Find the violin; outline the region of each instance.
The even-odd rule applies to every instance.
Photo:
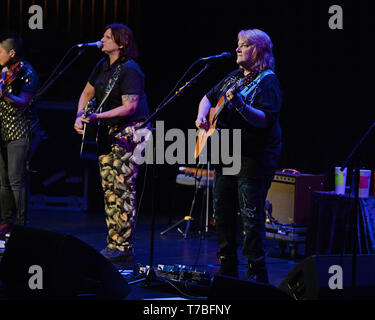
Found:
[[[18,73],[22,66],[20,61],[17,61],[8,67],[4,67],[2,70],[0,82],[0,96],[2,96],[2,94],[4,91],[5,86],[6,86],[12,83],[16,78]]]

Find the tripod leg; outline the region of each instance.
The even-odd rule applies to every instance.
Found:
[[[205,229],[205,233],[208,233],[209,219],[209,202],[210,184],[209,177],[210,167],[210,163],[208,160],[207,165],[207,177],[206,184],[207,182],[206,189],[206,214]]]
[[[192,203],[190,210],[189,216],[185,217],[186,221],[187,219],[187,224],[186,226],[184,234],[183,232],[184,239],[187,239],[189,229],[190,229],[191,220],[193,220],[192,215],[195,204],[196,196],[197,196],[197,192],[199,188],[199,186],[198,186],[195,191],[194,197]]]
[[[186,216],[170,227],[160,233],[160,235],[164,235],[165,233],[178,226],[185,221],[187,221],[187,224],[184,232],[179,228],[176,229],[184,236],[185,240],[187,237],[188,232],[190,228],[191,220],[193,220],[192,215],[192,214],[195,204],[197,193],[199,189],[199,184],[197,184],[195,190],[194,195],[191,206],[190,211],[188,216]]]
[[[187,239],[187,235],[190,227],[190,225],[192,219],[190,215],[190,219],[187,220],[187,222],[184,234],[184,239]]]
[[[173,225],[161,232],[160,235],[163,235],[174,228],[178,226],[185,221],[187,220],[184,218],[180,220]]]

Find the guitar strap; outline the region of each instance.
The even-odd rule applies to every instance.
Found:
[[[260,82],[265,76],[269,74],[273,74],[273,70],[267,69],[261,73],[249,84],[244,87],[240,92],[240,94],[244,97],[245,101],[247,97],[250,93],[254,93],[253,94],[250,101],[251,101],[250,106],[254,97],[256,92],[255,88],[256,89]],[[225,105],[224,103],[217,112],[213,118],[212,122],[215,122],[219,116]]]
[[[104,104],[111,92],[114,86],[120,75],[122,68],[122,64],[119,64],[116,68],[109,81],[104,91],[105,93],[105,94],[101,102],[97,108],[96,107],[95,113],[101,112]]]
[[[240,92],[240,94],[244,97],[245,101],[248,95],[253,92],[255,93],[255,90],[259,84],[262,79],[266,76],[270,74],[273,74],[273,71],[269,69],[267,69],[261,73],[248,85],[243,88]]]

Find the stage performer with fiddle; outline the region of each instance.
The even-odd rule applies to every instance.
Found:
[[[26,166],[30,142],[30,129],[35,119],[35,115],[33,115],[29,106],[34,95],[38,88],[39,83],[37,74],[31,65],[20,57],[20,53],[22,41],[19,37],[11,35],[12,36],[0,36],[0,64],[1,68],[0,93],[0,205],[1,215],[0,234],[4,234],[9,231],[14,222],[13,219],[13,207],[16,212],[15,219],[15,223],[19,225],[27,225],[27,219]]]

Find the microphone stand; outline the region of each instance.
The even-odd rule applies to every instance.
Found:
[[[342,171],[352,163],[354,163],[354,179],[355,183],[354,202],[352,216],[353,233],[352,236],[352,298],[355,299],[356,291],[356,269],[357,265],[356,261],[357,251],[357,243],[358,239],[357,234],[359,213],[360,207],[359,193],[360,171],[360,163],[358,155],[358,151],[368,136],[375,126],[375,121],[367,131],[362,137],[358,143],[353,149],[347,158],[344,162],[340,169]]]
[[[55,81],[72,65],[85,50],[86,47],[80,47],[80,49],[78,53],[74,57],[59,73],[46,83],[42,86],[42,87],[35,95],[33,100],[32,101],[33,103],[38,100],[43,93],[50,88]]]
[[[161,111],[170,103],[176,98],[182,94],[184,90],[192,84],[202,73],[210,67],[210,64],[206,64],[204,68],[196,75],[183,86],[170,98],[162,105],[147,119],[145,121],[142,125],[137,128],[141,129],[146,127],[150,122],[154,121]]]
[[[149,269],[147,270],[145,278],[129,282],[129,284],[133,284],[141,282],[145,282],[145,287],[149,287],[151,283],[156,280],[156,274],[153,268],[154,239],[155,219],[156,215],[155,208],[155,192],[156,188],[155,184],[156,172],[155,168],[156,164],[154,162],[153,167],[152,192],[152,217],[151,221],[150,244]],[[158,108],[156,110],[141,126],[139,126],[137,130],[145,128],[150,122],[155,122],[158,116],[167,105],[168,105],[184,92],[184,90],[194,83],[199,76],[211,66],[208,62],[203,69],[184,85],[176,91],[174,95],[170,98]],[[153,160],[157,159],[156,158],[156,146],[155,148],[156,140],[153,144]],[[153,127],[152,129],[153,133],[155,130]]]
[[[56,75],[51,79],[46,82],[37,92],[32,98],[30,102],[21,112],[17,117],[20,117],[25,114],[25,113],[31,106],[37,102],[40,98],[55,82],[78,58],[80,56],[81,56],[84,51],[86,47],[84,46],[85,47],[81,47],[79,51],[75,57]],[[36,120],[31,124],[29,130],[28,128],[28,133],[29,135],[38,124],[40,120]],[[72,46],[65,55],[64,57],[74,48],[77,46]],[[63,58],[58,65],[56,69],[58,68],[64,59],[65,58]],[[52,74],[55,72],[53,70]]]

